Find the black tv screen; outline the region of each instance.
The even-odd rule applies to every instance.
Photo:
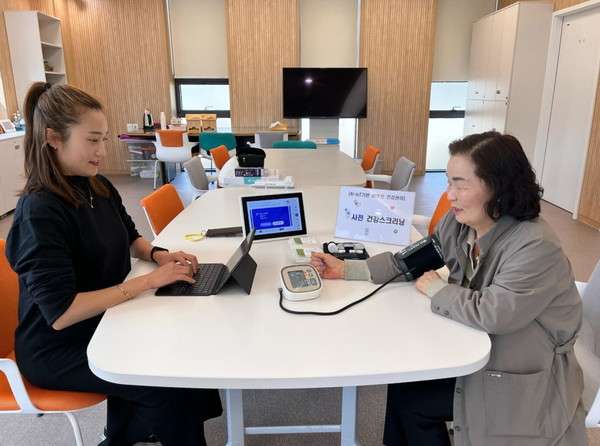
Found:
[[[367,68],[283,68],[283,112],[284,118],[367,118]]]

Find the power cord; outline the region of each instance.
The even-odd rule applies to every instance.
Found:
[[[307,315],[326,316],[330,316],[339,314],[352,307],[368,299],[385,286],[400,276],[405,274],[404,272],[400,272],[384,283],[371,292],[367,295],[343,307],[333,311],[328,312],[306,311],[301,311],[293,310],[286,308],[283,304],[283,292],[282,287],[278,288],[279,294],[279,305],[282,310],[288,313],[299,315]]]

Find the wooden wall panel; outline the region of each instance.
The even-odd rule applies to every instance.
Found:
[[[68,82],[98,97],[105,107],[109,125],[110,138],[107,148],[108,154],[101,171],[107,173],[128,173],[128,155],[126,145],[118,141],[117,136],[126,129],[126,123],[133,122],[141,123],[144,108],[150,108],[157,120],[160,111],[171,112],[170,91],[171,77],[165,5],[164,0],[122,0],[116,1],[94,0],[80,0],[76,2],[65,0],[55,0],[56,13],[63,21]]]
[[[361,0],[360,59],[359,66],[368,68],[368,117],[359,121],[358,149],[361,154],[367,143],[382,148],[384,156],[384,171],[391,172],[398,157],[405,156],[417,164],[417,174],[423,174],[425,167],[426,149],[434,43],[436,0]]]
[[[579,4],[584,2],[588,0],[554,0],[553,4],[553,8],[555,11]]]
[[[589,144],[578,213],[578,217],[581,221],[600,230],[600,78],[596,94],[595,109],[593,117]]]
[[[271,122],[283,119],[282,103],[282,67],[292,67],[300,65],[299,5],[298,0],[227,0],[226,5],[228,60],[232,127],[267,127]],[[288,122],[293,126],[297,125],[295,120]]]

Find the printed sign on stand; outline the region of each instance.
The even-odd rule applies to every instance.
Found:
[[[393,191],[378,189],[371,189],[356,187],[342,187],[340,191],[335,236],[341,238],[399,245],[409,245],[412,222],[414,211],[414,192]]]

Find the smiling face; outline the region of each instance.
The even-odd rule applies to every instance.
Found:
[[[455,155],[450,157],[447,168],[448,185],[447,194],[457,221],[470,227],[476,230],[478,238],[484,235],[494,224],[494,220],[486,213],[485,206],[492,197],[492,193],[483,180],[474,173],[476,168],[469,155]]]
[[[101,161],[106,155],[105,143],[107,139],[108,126],[106,117],[102,111],[89,109],[80,116],[79,123],[69,127],[69,136],[67,140],[63,141],[59,134],[51,129],[47,129],[47,139],[50,145],[55,149],[58,162],[64,175],[70,175],[91,177],[96,175]]]

